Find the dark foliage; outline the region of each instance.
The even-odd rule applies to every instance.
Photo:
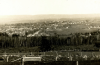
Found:
[[[39,47],[41,51],[46,51],[53,50],[54,45],[55,46],[59,46],[63,45],[68,46],[72,46],[85,45],[83,44],[87,45],[96,43],[95,42],[95,41],[99,41],[100,37],[100,33],[99,35],[100,32],[96,31],[98,32],[91,32],[91,35],[88,34],[90,33],[84,34],[78,33],[62,36],[64,35],[60,35],[56,34],[53,36],[39,36],[27,37],[27,32],[25,36],[20,36],[17,34],[13,34],[12,36],[8,36],[8,34],[6,33],[0,33],[0,48],[14,48],[25,47],[30,48],[28,47],[33,47],[38,46]],[[98,46],[97,44],[96,46]]]

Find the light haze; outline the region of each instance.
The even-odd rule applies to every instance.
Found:
[[[100,0],[0,0],[0,24],[10,23],[13,22],[23,20],[32,20],[40,18],[44,18],[43,17],[43,16],[28,16],[31,15],[45,15],[43,14],[47,15],[47,16],[44,16],[45,19],[46,17],[51,18],[59,16],[58,17],[58,18],[60,17],[67,17],[65,16],[61,15],[60,14],[64,14],[65,15],[65,14],[69,15],[72,14],[70,15],[77,14],[95,14],[95,15],[100,17],[100,15],[97,14],[100,14]],[[49,16],[48,15],[48,14],[51,15],[49,14],[59,14],[55,16],[56,15],[52,16],[53,15]],[[15,15],[13,16],[8,16],[10,15]],[[88,15],[88,17],[90,16],[92,15]],[[73,16],[76,17],[76,15]],[[14,16],[17,15],[19,16]],[[68,17],[69,17],[68,15],[67,18]],[[78,17],[80,17],[79,15]]]
[[[100,0],[0,0],[0,15],[30,15],[45,14],[93,14],[97,13],[96,14],[100,13]]]

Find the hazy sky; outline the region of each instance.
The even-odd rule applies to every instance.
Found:
[[[97,13],[97,14],[99,13],[100,15],[100,0],[0,0],[0,15],[29,15],[44,14],[93,14]]]

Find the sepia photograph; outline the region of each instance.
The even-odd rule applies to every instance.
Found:
[[[100,0],[0,0],[0,65],[100,65]]]

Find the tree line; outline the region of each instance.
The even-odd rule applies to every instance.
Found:
[[[94,44],[94,42],[99,40],[100,39],[99,36],[100,32],[92,32],[90,36],[90,33],[86,33],[82,34],[83,33],[78,33],[62,36],[64,35],[59,35],[55,34],[54,36],[41,36],[27,37],[27,35],[23,36],[19,36],[18,34],[14,34],[11,36],[10,36],[6,33],[0,33],[0,48],[12,48],[27,47],[27,48],[32,47],[39,46],[41,50],[42,49],[45,50],[49,50],[54,46],[62,46],[60,45],[73,46],[82,45],[86,44],[84,45],[90,44]]]

